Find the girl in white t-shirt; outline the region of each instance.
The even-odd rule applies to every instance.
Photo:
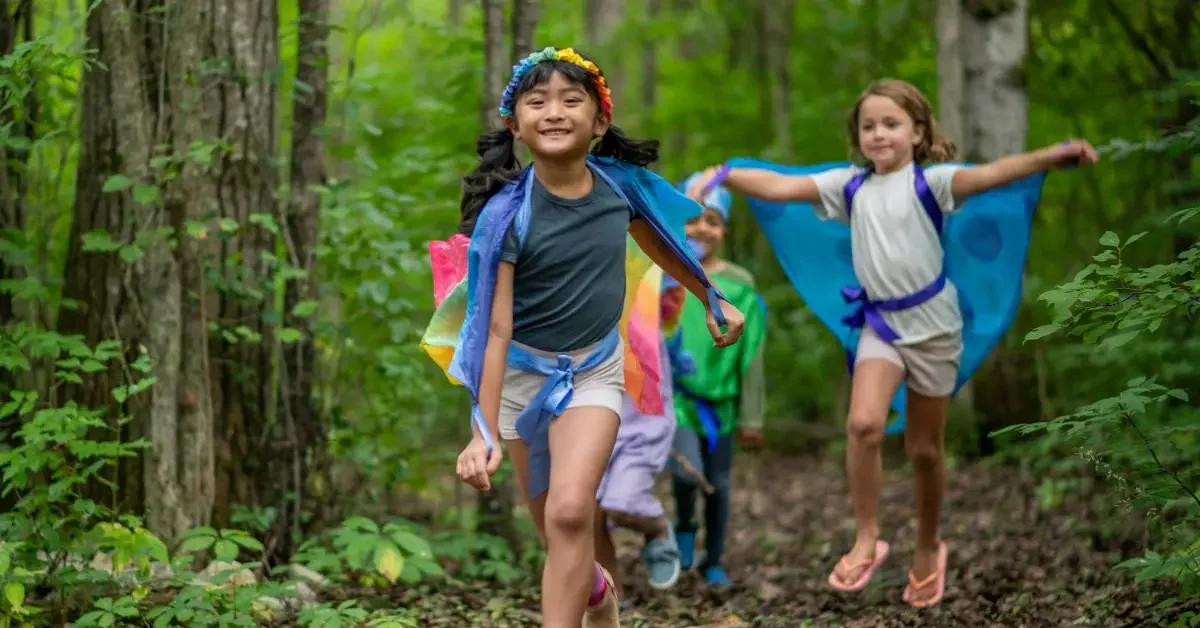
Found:
[[[1077,140],[971,167],[951,165],[919,166],[955,159],[955,146],[940,133],[927,98],[910,83],[885,79],[867,87],[849,114],[848,127],[852,155],[863,167],[836,168],[807,177],[749,168],[711,167],[688,188],[689,197],[699,200],[707,188],[717,184],[770,202],[801,201],[815,204],[819,217],[849,222],[854,272],[865,295],[858,295],[873,308],[861,323],[862,330],[854,360],[848,427],[847,468],[856,523],[856,542],[828,577],[830,585],[845,592],[863,589],[888,553],[888,544],[879,538],[878,507],[882,465],[880,447],[890,402],[902,382],[908,383],[906,447],[914,472],[917,525],[916,546],[903,599],[918,608],[939,603],[945,590],[946,547],[937,534],[945,477],[943,449],[944,425],[962,354],[962,320],[956,288],[944,275],[942,244],[939,237],[941,214],[954,212],[965,198],[1053,168],[1096,163],[1100,156],[1086,141]]]

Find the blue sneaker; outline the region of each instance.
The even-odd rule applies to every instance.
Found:
[[[695,532],[689,531],[676,532],[676,540],[679,552],[679,556],[680,564],[682,569],[691,569],[694,563],[695,553]]]
[[[642,551],[642,558],[646,564],[649,575],[649,583],[652,588],[658,590],[670,589],[676,582],[681,572],[680,554],[673,528],[668,522],[668,538],[657,538],[648,542]]]
[[[714,589],[725,589],[732,585],[732,583],[722,566],[717,565],[705,567],[703,570],[703,576],[707,584]]]

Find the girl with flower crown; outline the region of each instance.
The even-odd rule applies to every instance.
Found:
[[[630,325],[627,241],[629,235],[650,259],[707,304],[708,329],[718,346],[732,345],[742,333],[743,317],[713,286],[684,241],[683,226],[701,207],[644,167],[658,158],[658,142],[632,140],[612,124],[612,98],[599,67],[573,49],[545,48],[518,63],[500,101],[504,129],[484,133],[476,144],[481,163],[464,178],[460,232],[470,235],[466,279],[440,304],[424,340],[426,351],[472,393],[473,437],[457,460],[457,475],[477,490],[486,490],[503,457],[492,436],[502,439],[547,550],[542,582],[542,621],[549,628],[617,626],[617,602],[610,575],[594,561],[595,526],[600,523],[595,495],[615,444],[624,391],[643,396],[637,373],[658,368],[655,360],[638,359],[658,353],[631,347],[625,333]],[[527,144],[534,163],[522,169],[513,152],[516,140]],[[453,340],[447,341],[446,326],[457,330]]]

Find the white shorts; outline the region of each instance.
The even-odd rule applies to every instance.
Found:
[[[867,359],[884,359],[900,367],[911,390],[921,395],[929,397],[946,397],[953,392],[959,370],[963,348],[961,332],[940,335],[912,345],[893,345],[883,341],[868,325],[863,327],[855,358],[855,365]]]
[[[610,409],[620,418],[625,387],[624,364],[624,348],[622,342],[618,342],[616,349],[610,357],[592,369],[577,374],[574,379],[574,394],[567,408],[598,406]],[[501,440],[513,440],[519,438],[516,428],[517,419],[546,382],[546,377],[507,366],[504,376],[498,421]],[[572,364],[577,365],[584,361],[595,349],[598,344],[567,353],[571,358]],[[512,345],[536,355],[554,358],[556,353],[538,350],[510,340]]]

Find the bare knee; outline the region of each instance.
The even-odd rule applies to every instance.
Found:
[[[547,501],[545,515],[547,530],[568,535],[582,534],[594,526],[594,519],[597,506],[594,497],[581,494],[571,494],[557,495],[551,494]]]
[[[916,438],[908,438],[905,444],[906,450],[910,463],[915,470],[931,470],[943,463],[944,455],[942,443],[932,439]]]
[[[847,430],[849,438],[860,445],[871,446],[878,446],[882,440],[885,420],[885,416],[876,416],[866,412],[851,413],[847,422]]]

